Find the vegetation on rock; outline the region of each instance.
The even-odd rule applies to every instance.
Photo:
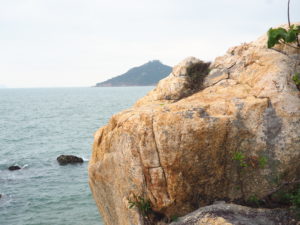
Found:
[[[275,29],[271,28],[269,29],[268,34],[268,48],[271,48],[277,44],[284,43],[284,44],[293,43],[297,42],[297,47],[293,47],[295,48],[299,48],[300,50],[300,45],[298,40],[298,36],[300,33],[300,26],[292,25],[287,29],[280,27]]]
[[[143,216],[147,216],[151,210],[151,208],[150,201],[140,196],[137,197],[136,196],[134,200],[129,200],[129,208],[131,208],[136,207]]]
[[[202,62],[198,62],[200,63],[193,64],[189,67],[187,69],[187,73],[191,80],[190,85],[191,83],[191,88],[197,90],[202,89],[203,83],[206,76],[208,75],[209,71],[209,67],[211,63],[207,62],[208,63]]]
[[[268,34],[268,48],[271,48],[277,44],[284,43],[284,44],[293,43],[297,42],[297,46],[296,47],[294,46],[289,45],[289,46],[300,49],[300,44],[298,36],[300,33],[300,26],[297,26],[293,24],[291,24],[290,19],[290,0],[288,0],[288,11],[287,9],[288,15],[287,14],[288,20],[288,22],[289,28],[287,29],[280,27],[275,29],[271,28],[269,29]]]
[[[300,27],[299,25],[291,24],[290,21],[290,14],[289,10],[290,6],[290,0],[288,0],[288,29],[281,27],[273,29],[274,28],[270,28],[267,34],[268,34],[268,40],[267,44],[268,48],[272,48],[273,47],[277,44],[284,44],[289,46],[290,47],[300,50],[300,40],[299,42]],[[300,90],[300,73],[296,72],[292,77],[292,78],[296,85],[299,90]]]

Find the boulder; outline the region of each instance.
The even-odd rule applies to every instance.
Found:
[[[168,103],[177,101],[182,98],[190,95],[195,92],[200,90],[203,86],[202,84],[204,79],[208,72],[210,64],[209,62],[205,62],[194,57],[188,57],[173,68],[173,69],[169,76],[161,80],[155,89],[151,91],[143,98],[136,102],[136,106],[147,104],[151,104],[156,103],[161,104],[165,102]]]
[[[72,155],[59,155],[61,156],[57,157],[57,160],[60,165],[73,164],[78,163],[82,163],[84,162],[82,158]]]
[[[174,68],[170,76],[159,82],[156,88],[129,109],[112,116],[108,124],[98,130],[95,134],[92,157],[89,163],[89,183],[96,203],[107,225],[118,225],[141,224],[145,217],[137,207],[129,208],[131,202],[138,197],[149,201],[153,211],[168,217],[185,215],[201,207],[212,203],[215,199],[246,200],[252,197],[261,199],[284,183],[300,179],[300,104],[299,91],[292,79],[293,74],[300,71],[299,52],[291,47],[278,45],[273,49],[266,48],[267,38],[265,35],[256,41],[231,48],[224,56],[217,58],[206,70],[204,61],[193,58],[188,58]],[[200,77],[194,80],[195,75]]]
[[[8,170],[12,171],[16,170],[20,170],[22,168],[20,166],[14,165],[9,167],[8,166]]]
[[[216,204],[204,207],[201,208],[181,218],[179,218],[174,222],[169,225],[238,225],[236,224],[243,225],[296,225],[297,223],[290,211],[286,209],[265,209],[251,208],[234,204],[228,204],[224,203]]]

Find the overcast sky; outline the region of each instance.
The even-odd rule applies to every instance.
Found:
[[[165,64],[173,66],[188,56],[195,56],[204,60],[211,60],[220,55],[224,54],[229,47],[254,40],[264,33],[272,26],[287,23],[286,10],[287,0],[0,0],[0,83],[10,87],[42,87],[91,86],[98,82],[123,73],[132,67],[140,65],[154,59],[159,59]],[[291,0],[291,18],[292,22],[300,21],[300,0]]]

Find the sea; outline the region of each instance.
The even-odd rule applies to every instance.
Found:
[[[154,87],[147,87],[116,87],[94,88],[50,88],[18,89],[0,89],[0,195],[0,225],[103,225],[102,221],[88,185],[88,176],[87,169],[92,150],[93,136],[96,130],[106,124],[112,115],[131,106]],[[84,164],[60,166],[55,158],[62,154],[72,154],[84,158]],[[7,170],[10,165],[19,165],[22,170],[12,171]]]

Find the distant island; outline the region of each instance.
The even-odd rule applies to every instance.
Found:
[[[155,85],[159,82],[158,81],[164,78],[170,74],[172,70],[172,67],[163,64],[158,60],[152,60],[147,63],[142,65],[138,67],[135,67],[129,70],[125,73],[121,75],[112,78],[103,82],[98,83],[97,82],[96,87],[107,87],[130,86],[148,86]]]

